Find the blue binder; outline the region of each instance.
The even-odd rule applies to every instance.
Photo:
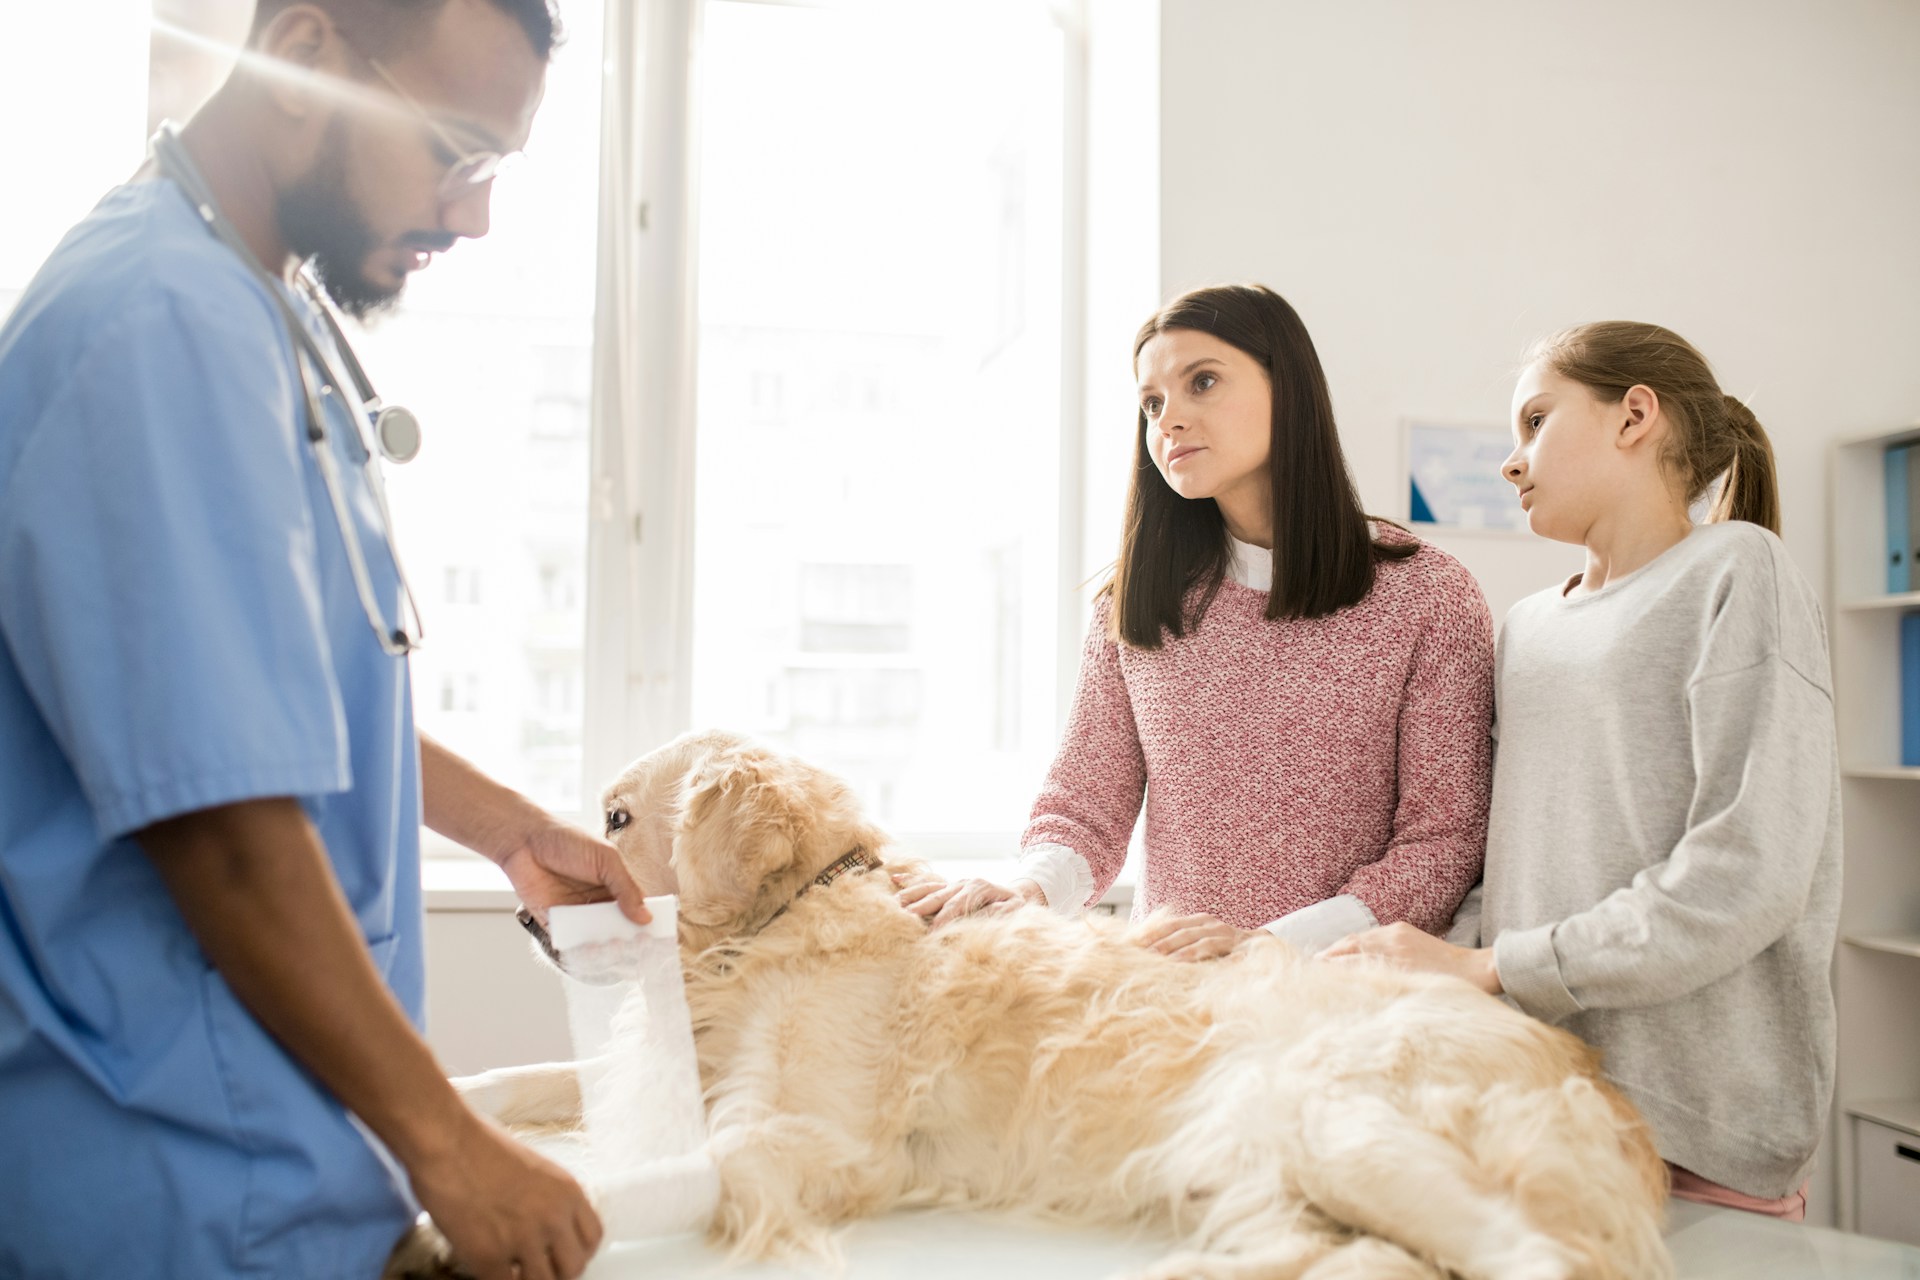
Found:
[[[1914,517],[1914,505],[1920,498],[1920,443],[1910,443],[1904,450],[1907,457],[1904,513],[1906,517],[1907,535],[1905,562],[1908,574],[1907,591],[1920,591],[1920,520]]]
[[[1901,660],[1900,667],[1901,703],[1901,764],[1908,767],[1920,767],[1920,612],[1908,612],[1901,617]]]
[[[1890,446],[1885,452],[1885,478],[1887,541],[1886,546],[1887,588],[1888,594],[1903,594],[1913,589],[1914,578],[1911,573],[1912,538],[1909,498],[1909,454],[1915,452],[1916,445]]]

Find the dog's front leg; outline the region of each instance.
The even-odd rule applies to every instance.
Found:
[[[591,1081],[607,1068],[605,1057],[572,1062],[536,1064],[495,1069],[470,1076],[453,1078],[451,1082],[472,1110],[508,1126],[579,1126],[582,1116],[582,1076]]]

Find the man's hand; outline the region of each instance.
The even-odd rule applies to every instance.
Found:
[[[983,879],[964,878],[950,883],[932,879],[908,884],[901,888],[898,897],[902,906],[926,919],[930,928],[937,928],[974,914],[996,914],[1029,904],[1046,906],[1046,899],[1038,884],[1030,880],[1019,880],[1010,889]]]
[[[1502,991],[1492,948],[1471,949],[1454,946],[1407,923],[1399,922],[1346,937],[1320,953],[1318,958],[1331,961],[1348,961],[1364,957],[1383,959],[1401,969],[1438,973],[1457,977],[1494,996]]]
[[[445,1146],[414,1155],[408,1169],[415,1194],[452,1247],[457,1263],[480,1280],[571,1280],[580,1275],[602,1242],[601,1222],[580,1186],[560,1167],[518,1143],[490,1123],[470,1114],[451,1126]]]
[[[1188,961],[1215,959],[1227,955],[1244,941],[1269,935],[1261,930],[1242,930],[1212,915],[1202,913],[1159,920],[1148,926],[1132,940],[1137,944],[1177,960]]]
[[[644,924],[650,920],[642,890],[627,871],[615,846],[578,828],[551,818],[527,833],[520,843],[497,860],[511,881],[519,898],[544,926],[550,906],[614,900],[633,923]]]
[[[548,1162],[518,1146],[464,1105],[376,968],[319,837],[297,799],[249,800],[168,819],[136,834],[207,957],[250,1013],[384,1143],[409,1173],[415,1191],[456,1247],[486,1280],[513,1275],[506,1263],[517,1258],[523,1280],[573,1280],[599,1242],[599,1224],[579,1187]]]
[[[558,820],[520,794],[491,779],[467,761],[423,733],[419,735],[424,821],[429,828],[490,858],[504,869],[522,901],[544,927],[550,906],[615,900],[631,921],[642,924],[649,922],[642,891],[627,871],[616,848],[604,840]]]

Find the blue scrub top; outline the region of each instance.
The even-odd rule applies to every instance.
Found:
[[[167,817],[253,797],[297,796],[315,825],[375,962],[417,1026],[423,1017],[419,770],[407,663],[380,650],[359,599],[305,431],[296,355],[268,288],[209,232],[177,187],[164,180],[118,188],[62,241],[0,329],[0,1152],[0,1276],[372,1277],[416,1210],[404,1180],[384,1150],[249,1015],[206,959],[132,833]],[[332,445],[377,596],[397,620],[398,587],[365,471],[365,437],[338,399],[329,402]]]

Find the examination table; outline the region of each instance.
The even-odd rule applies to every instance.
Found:
[[[1122,1242],[1109,1233],[1058,1229],[969,1214],[898,1213],[854,1225],[844,1239],[848,1280],[1098,1280],[1144,1267],[1169,1251],[1163,1244]],[[1920,1248],[1771,1220],[1735,1211],[1673,1202],[1668,1236],[1681,1280],[1920,1280]],[[819,1280],[820,1273],[769,1264],[727,1268],[721,1256],[691,1237],[609,1247],[585,1274],[584,1280],[736,1280]]]
[[[853,1224],[842,1238],[847,1265],[842,1280],[1101,1280],[1143,1268],[1173,1250],[1163,1240],[1128,1240],[1119,1232],[1063,1228],[988,1215],[940,1212],[900,1212]],[[1670,1201],[1668,1235],[1680,1280],[1920,1280],[1920,1248],[1679,1201]],[[584,1274],[583,1280],[819,1280],[825,1272],[771,1264],[728,1265],[721,1252],[690,1236],[608,1246]],[[533,1143],[564,1164],[576,1167],[578,1154],[564,1138]]]

